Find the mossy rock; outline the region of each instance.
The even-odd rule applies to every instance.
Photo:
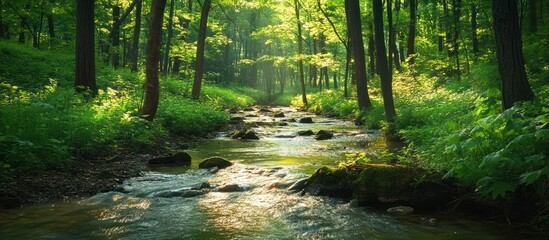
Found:
[[[371,165],[366,165],[360,173],[356,183],[355,197],[361,205],[368,205],[389,204],[409,202],[411,199],[414,188],[415,181],[421,174],[421,169],[404,166],[397,166],[382,164],[373,164]]]
[[[278,118],[286,117],[284,116],[286,115],[282,112],[276,112],[273,117]]]
[[[192,157],[188,153],[183,151],[179,151],[171,154],[172,155],[153,158],[148,161],[149,166],[179,166],[190,165],[191,163]]]
[[[318,140],[327,140],[333,138],[333,133],[329,131],[324,130],[320,130],[316,135],[315,139]]]
[[[322,167],[315,172],[308,180],[304,188],[304,192],[306,192],[312,195],[325,195],[335,197],[348,198],[352,197],[353,193],[353,183],[357,177],[355,172],[349,169],[343,168],[338,168]]]
[[[250,130],[238,130],[240,131],[236,131],[231,137],[232,139],[236,139],[253,140],[258,140],[259,138],[255,132]]]
[[[303,117],[305,118],[301,118],[299,121],[299,123],[314,123],[313,119],[310,117]]]
[[[210,158],[204,159],[203,161],[199,163],[199,168],[206,169],[208,169],[216,167],[220,169],[222,169],[233,165],[231,162],[221,157],[212,157]]]
[[[435,173],[431,173],[423,169],[419,168],[400,165],[376,164],[369,164],[365,165],[358,165],[334,168],[325,167],[318,169],[309,179],[303,191],[313,195],[323,195],[348,199],[356,199],[359,205],[364,206],[383,207],[401,205],[409,205],[419,209],[429,209],[433,210],[443,206],[452,201],[452,193],[453,186],[442,180],[442,175]]]
[[[297,134],[299,136],[309,136],[314,135],[314,132],[311,130],[301,130],[303,131],[298,131]]]

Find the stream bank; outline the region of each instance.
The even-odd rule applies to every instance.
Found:
[[[435,237],[447,239],[515,239],[524,235],[509,230],[507,226],[489,219],[480,219],[473,216],[458,216],[429,211],[419,211],[406,215],[391,215],[382,210],[357,206],[339,198],[296,194],[291,185],[309,177],[322,166],[337,166],[346,159],[346,155],[368,150],[372,154],[385,150],[386,146],[377,132],[359,129],[352,123],[301,112],[290,108],[274,109],[270,112],[253,109],[234,113],[236,123],[218,133],[214,138],[199,142],[186,151],[193,159],[190,165],[170,167],[146,167],[140,175],[126,180],[114,189],[84,198],[72,198],[8,210],[0,212],[0,238],[65,239],[83,238],[90,239],[128,239],[145,238],[168,239],[178,238],[197,239],[323,239],[328,238],[351,239],[384,239],[391,238],[416,239],[431,239]],[[219,155],[231,161],[234,165],[214,172],[199,168],[200,160]],[[232,138],[239,129],[253,132],[258,139],[253,140]],[[332,139],[319,140],[314,135],[323,130],[332,133]],[[284,110],[284,117],[274,117],[276,110]],[[147,158],[143,158],[137,162],[144,165]]]

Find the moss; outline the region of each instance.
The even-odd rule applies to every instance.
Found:
[[[361,171],[356,184],[357,190],[355,193],[355,197],[363,204],[372,204],[387,203],[407,201],[412,197],[413,190],[413,186],[416,180],[421,173],[420,169],[404,166],[396,166],[381,164],[374,165],[368,165]]]
[[[358,200],[359,205],[378,206],[384,206],[398,204],[407,204],[422,209],[435,209],[445,205],[452,200],[452,186],[442,179],[442,175],[430,172],[420,168],[398,165],[376,164],[369,164],[340,167],[336,168],[324,167],[317,170],[309,180],[305,189],[306,192],[315,195],[324,195],[349,199],[353,198]]]
[[[357,176],[356,172],[349,168],[338,168],[322,167],[315,172],[310,178],[304,190],[314,195],[324,195],[336,197],[349,198],[353,195],[353,182],[356,180]]]

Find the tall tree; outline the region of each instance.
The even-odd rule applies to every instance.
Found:
[[[371,103],[369,97],[367,85],[367,79],[365,61],[365,55],[363,42],[362,35],[360,15],[360,11],[359,2],[355,0],[345,0],[345,8],[347,23],[348,32],[352,43],[352,51],[354,55],[354,75],[356,83],[357,91],[358,104],[360,109],[365,109],[371,107]]]
[[[529,28],[530,32],[535,33],[537,30],[537,11],[536,0],[528,0],[529,10],[528,9],[529,15]]]
[[[139,43],[141,28],[142,0],[137,0],[135,20],[133,36],[131,53],[130,56],[130,68],[132,72],[136,72],[137,70],[138,63],[139,47]]]
[[[169,56],[170,52],[171,45],[171,41],[173,34],[173,25],[174,5],[174,0],[170,0],[170,8],[169,12],[168,25],[167,24],[168,29],[168,33],[165,50],[164,64],[163,71],[164,73],[168,74],[170,58]]]
[[[204,52],[206,33],[208,18],[209,11],[211,7],[211,0],[205,0],[203,4],[202,9],[199,29],[198,36],[198,40],[196,56],[196,60],[194,80],[192,92],[192,96],[195,100],[199,99],[200,94],[204,69]]]
[[[384,103],[384,107],[386,119],[388,123],[393,123],[396,115],[392,91],[392,69],[389,68],[390,62],[388,62],[387,57],[385,43],[384,38],[383,21],[383,17],[382,0],[373,0],[374,29],[375,33],[376,50],[377,54],[376,59],[377,65],[380,73],[382,92]]]
[[[473,54],[477,55],[479,52],[479,43],[477,31],[477,20],[478,8],[476,4],[474,2],[471,6],[471,19],[472,45],[472,50]]]
[[[503,109],[511,108],[515,102],[529,100],[533,99],[534,96],[527,79],[525,71],[522,49],[522,43],[520,30],[519,26],[517,4],[517,0],[492,0],[492,13],[493,17],[497,59],[501,84],[502,98]]]
[[[112,54],[111,53],[112,60],[112,64],[115,69],[119,68],[120,60],[120,24],[116,25],[120,20],[120,6],[116,5],[112,6],[113,24],[111,32]]]
[[[409,0],[410,15],[409,24],[409,29],[407,45],[408,53],[407,51],[407,56],[409,57],[408,61],[411,63],[414,63],[415,45],[416,30],[417,26],[416,27],[417,20],[416,11],[417,5],[416,0]]]
[[[393,59],[394,61],[395,67],[396,69],[400,69],[400,64],[397,46],[396,43],[396,32],[394,28],[393,19],[392,8],[392,4],[391,2],[395,0],[387,0],[387,14],[388,30],[389,32],[388,37],[389,37],[388,41],[389,55],[388,53],[389,59],[388,58],[389,64],[389,69],[391,72],[393,68],[392,65]]]
[[[302,40],[303,41],[302,37],[302,33],[300,17],[299,4],[298,0],[294,0],[294,8],[296,16],[298,33],[298,40],[297,38],[298,44],[298,59],[299,71],[299,75],[301,86],[302,101],[305,106],[309,105],[308,104],[306,94],[304,75],[302,54],[303,52]]]
[[[150,121],[154,120],[158,108],[160,91],[159,78],[160,43],[161,43],[162,30],[163,16],[166,0],[156,0],[152,2],[149,24],[147,47],[146,70],[145,96],[143,105],[139,112],[139,115]]]
[[[95,74],[94,34],[94,10],[95,0],[77,0],[76,19],[76,59],[75,80],[74,85],[77,91],[80,92],[90,91],[93,95],[97,94],[97,90]]]

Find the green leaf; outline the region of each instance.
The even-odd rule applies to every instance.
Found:
[[[544,163],[545,156],[542,154],[536,154],[525,158],[526,163],[528,163],[530,165],[539,165]]]
[[[496,200],[499,196],[504,197],[507,192],[512,192],[515,190],[515,186],[513,184],[506,182],[495,182],[488,188],[488,192],[491,192],[492,198],[492,199]]]
[[[538,170],[536,171],[525,173],[520,176],[521,180],[521,183],[528,185],[532,184],[533,183],[539,179],[542,174],[542,170]]]

